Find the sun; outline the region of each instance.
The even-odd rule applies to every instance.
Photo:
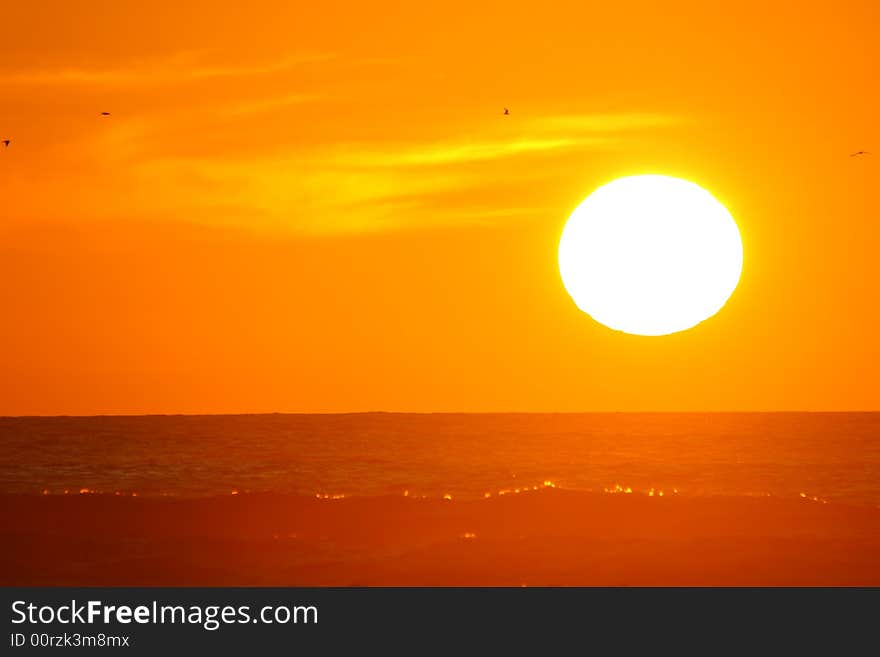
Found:
[[[560,272],[564,286],[578,307],[598,322],[612,329],[635,335],[658,336],[686,330],[715,315],[724,305],[737,286],[742,271],[743,251],[741,238],[736,223],[726,208],[707,191],[693,182],[661,175],[641,175],[618,179],[597,189],[576,208],[564,226],[558,254]]]

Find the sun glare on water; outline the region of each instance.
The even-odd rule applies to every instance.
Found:
[[[660,175],[643,175],[618,179],[597,189],[574,210],[563,230],[558,252],[560,272],[564,286],[578,307],[601,324],[626,333],[649,336],[658,336],[686,330],[714,315],[721,309],[738,284],[742,268],[743,248],[737,225],[726,208],[707,191],[692,182]]]

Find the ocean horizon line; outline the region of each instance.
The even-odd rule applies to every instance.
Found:
[[[392,411],[380,410],[358,411],[271,411],[249,412],[183,412],[149,413],[41,414],[0,415],[0,420],[17,419],[87,419],[110,418],[213,417],[293,416],[330,417],[382,415],[403,416],[570,416],[647,415],[857,415],[880,414],[880,410],[858,409],[854,410],[596,410],[574,411]]]

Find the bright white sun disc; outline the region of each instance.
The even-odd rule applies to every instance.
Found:
[[[694,183],[681,179],[657,175],[643,175],[622,178],[600,187],[577,207],[566,223],[559,246],[559,267],[564,286],[580,309],[605,326],[631,334],[657,336],[686,330],[717,313],[736,288],[741,274],[743,258],[742,242],[736,223],[726,208],[707,191]]]

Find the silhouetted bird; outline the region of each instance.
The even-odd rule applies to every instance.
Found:
[[[858,152],[850,154],[850,158],[851,157],[866,155],[872,154],[866,151],[858,151]]]
[[[505,116],[510,114],[510,113],[509,109],[505,107],[503,113]]]
[[[1,141],[3,145],[8,148],[11,142],[9,139],[5,139]]]
[[[108,112],[104,111],[100,113],[101,116],[106,117],[110,116],[110,112]]]

